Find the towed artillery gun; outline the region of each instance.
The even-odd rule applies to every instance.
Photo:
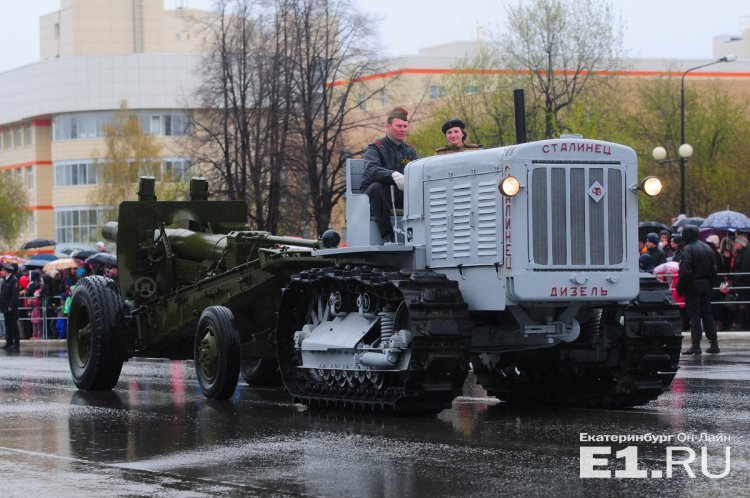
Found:
[[[157,201],[154,192],[154,178],[141,178],[137,200],[120,203],[118,223],[110,222],[103,229],[104,238],[116,243],[119,268],[119,286],[104,276],[86,277],[78,283],[72,297],[69,317],[68,352],[70,366],[75,385],[84,390],[109,390],[117,384],[124,361],[133,356],[178,359],[194,359],[197,378],[204,395],[214,399],[226,399],[235,391],[240,371],[247,382],[264,383],[276,374],[274,341],[275,317],[280,291],[292,272],[315,265],[320,260],[311,256],[308,248],[322,247],[320,241],[274,236],[266,232],[246,231],[247,203],[240,201],[208,201],[208,187],[205,179],[195,178],[190,181],[190,201]]]
[[[240,367],[250,386],[266,383],[277,372],[293,399],[304,403],[408,412],[435,412],[449,406],[460,393],[470,367],[488,393],[508,401],[596,407],[636,406],[655,399],[669,387],[678,367],[681,342],[677,310],[666,285],[638,271],[638,193],[655,194],[653,177],[639,182],[636,152],[622,145],[570,136],[506,147],[419,159],[406,167],[403,213],[394,212],[396,242],[383,244],[370,212],[368,197],[358,191],[365,165],[362,160],[349,160],[347,167],[347,247],[338,248],[337,235],[327,244],[240,230],[247,212],[242,203],[206,200],[207,185],[198,180],[188,202],[157,202],[153,197],[153,182],[141,184],[140,200],[121,204],[119,225],[105,227],[106,238],[117,241],[121,289],[104,277],[85,278],[73,294],[68,343],[70,363],[76,385],[84,389],[110,389],[116,384],[123,361],[130,356],[194,358],[200,387],[209,398],[224,399],[234,392]],[[314,247],[311,252],[279,249],[277,243]],[[167,228],[185,222],[189,230]]]

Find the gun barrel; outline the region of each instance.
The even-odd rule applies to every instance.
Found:
[[[165,231],[174,252],[181,257],[192,260],[218,259],[226,249],[228,239],[243,234],[257,238],[269,245],[273,244],[315,248],[320,248],[322,244],[317,240],[272,235],[267,232],[257,231],[234,232],[230,234],[209,234],[183,229],[166,229]],[[102,234],[105,240],[113,243],[117,242],[118,222],[107,222],[102,229]],[[159,231],[154,231],[155,240],[159,235]]]
[[[118,223],[111,221],[113,222],[108,222],[103,226],[102,231],[103,238],[109,242],[117,243]]]
[[[290,237],[277,236],[271,235],[267,235],[264,239],[268,241],[275,244],[295,246],[305,247],[312,248],[319,248],[322,246],[318,240]]]
[[[165,231],[171,246],[175,254],[183,258],[195,261],[220,258],[226,248],[228,235],[224,234],[209,234],[197,232],[185,229],[166,229]]]

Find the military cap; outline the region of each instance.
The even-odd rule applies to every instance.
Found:
[[[446,122],[442,125],[442,131],[444,134],[450,129],[455,127],[459,127],[460,129],[465,130],[466,126],[464,122],[458,119],[453,119]]]
[[[12,273],[16,273],[18,271],[18,267],[17,264],[13,263],[3,263],[2,266],[5,270]]]
[[[387,118],[389,122],[393,119],[399,119],[404,121],[408,121],[408,111],[403,108],[399,107],[395,107],[388,112]]]

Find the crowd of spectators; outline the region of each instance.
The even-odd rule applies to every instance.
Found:
[[[28,268],[23,265],[14,264],[15,274],[18,278],[20,307],[18,317],[21,338],[36,340],[44,338],[65,338],[67,331],[67,311],[72,293],[78,281],[88,275],[103,275],[118,281],[119,271],[116,264],[106,264],[95,261],[87,261],[83,258],[78,259],[76,253],[71,253],[72,258],[78,265],[57,269]],[[0,314],[0,337],[4,337],[5,327],[5,317]],[[99,252],[106,252],[103,246],[99,248]]]
[[[705,242],[714,251],[717,273],[717,279],[712,283],[713,291],[711,295],[712,308],[717,330],[750,330],[750,251],[748,247],[748,236],[728,230],[722,238],[714,232],[705,237]],[[679,265],[682,255],[683,242],[681,233],[664,230],[659,233],[653,232],[647,234],[644,240],[640,241],[640,254],[639,263],[641,271],[653,273],[659,278],[669,282],[675,301],[680,305],[681,325],[683,331],[689,330],[689,323],[683,297],[677,291]]]

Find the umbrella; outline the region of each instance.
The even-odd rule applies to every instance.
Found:
[[[103,252],[98,252],[86,258],[85,262],[93,264],[101,264],[113,266],[117,266],[117,259],[115,255],[109,253]]]
[[[41,254],[34,254],[30,259],[38,260],[42,260],[46,262],[53,261],[59,259],[58,257],[53,254],[39,253]]]
[[[639,223],[638,232],[640,240],[645,240],[648,233],[653,232],[658,235],[661,230],[666,230],[671,232],[667,226],[662,223],[655,221],[644,221]]]
[[[89,257],[96,254],[98,252],[96,251],[84,249],[79,249],[81,250],[75,250],[70,253],[70,257],[73,258],[81,260],[85,260]]]
[[[50,262],[49,260],[46,260],[38,258],[31,258],[23,263],[25,267],[30,268],[43,268],[46,264]]]
[[[11,255],[0,255],[0,263],[2,263],[15,264],[20,265],[25,263],[25,258],[23,258]]]
[[[732,236],[733,239],[735,230],[729,230],[710,228],[699,228],[699,239],[704,241],[711,235],[717,235],[721,238]]]
[[[53,261],[49,262],[44,265],[43,270],[44,272],[48,272],[52,270],[60,270],[68,268],[71,269],[78,268],[79,264],[79,261],[73,258],[63,258]]]
[[[672,227],[676,229],[685,227],[686,225],[690,225],[701,226],[705,219],[701,217],[686,217],[679,220],[674,226]]]
[[[654,268],[652,273],[655,275],[668,274],[677,274],[679,271],[679,263],[674,261],[670,261],[659,265]]]
[[[725,230],[741,230],[743,231],[750,230],[750,218],[743,214],[735,211],[726,210],[713,213],[708,216],[702,224],[701,227],[706,228],[711,228]]]
[[[53,246],[57,243],[53,240],[47,239],[34,239],[29,241],[28,241],[22,245],[20,249],[24,250],[26,249],[30,249],[42,247]]]

